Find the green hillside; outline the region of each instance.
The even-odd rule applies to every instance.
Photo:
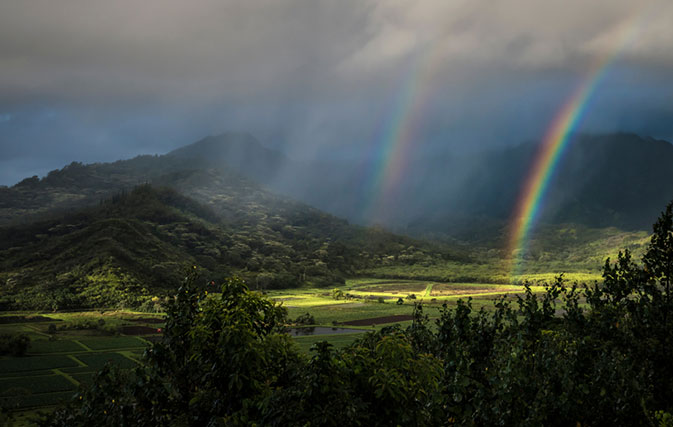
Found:
[[[274,152],[257,149],[250,152],[245,138],[232,146],[238,150],[229,152],[229,138],[209,139],[164,156],[141,156],[128,160],[87,165],[75,162],[40,179],[33,176],[12,187],[0,187],[0,265],[1,309],[31,308],[50,309],[114,306],[153,308],[177,286],[188,268],[195,264],[203,269],[203,283],[220,280],[233,274],[244,277],[254,288],[264,289],[339,285],[345,278],[363,275],[372,277],[498,283],[527,280],[548,280],[560,272],[572,273],[582,280],[596,277],[605,259],[626,246],[637,256],[641,251],[649,233],[609,227],[591,227],[577,223],[539,224],[533,233],[520,277],[511,277],[506,254],[508,230],[506,221],[488,215],[447,216],[447,210],[438,209],[434,215],[397,231],[418,235],[418,239],[398,235],[380,229],[357,226],[306,204],[274,194],[242,174],[246,165],[259,157],[256,171],[267,170],[268,178],[274,173]],[[211,154],[214,160],[230,154],[229,163],[239,163],[236,169],[203,160]]]
[[[434,263],[454,257],[445,247],[423,243],[383,231],[352,226],[341,220],[301,204],[281,199],[251,184],[234,186],[227,191],[226,176],[216,171],[187,171],[161,178],[209,203],[202,204],[171,189],[143,185],[127,193],[121,193],[95,206],[28,224],[0,228],[0,281],[3,285],[2,308],[26,308],[55,309],[89,307],[152,307],[152,297],[171,294],[189,267],[196,264],[202,269],[204,283],[213,280],[218,283],[226,276],[240,275],[259,288],[285,288],[305,285],[326,286],[342,283],[344,277],[386,259],[394,259],[404,262]]]

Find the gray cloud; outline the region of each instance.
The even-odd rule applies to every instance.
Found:
[[[594,111],[585,124],[600,129],[636,130],[662,137],[672,136],[669,106],[673,58],[673,4],[667,1],[634,2],[630,0],[594,1],[483,0],[421,1],[356,0],[176,1],[7,0],[0,7],[0,184],[11,184],[23,176],[62,166],[71,160],[98,161],[147,152],[163,152],[206,135],[227,130],[247,130],[269,144],[277,144],[298,155],[309,156],[331,147],[357,152],[357,145],[367,145],[390,115],[410,69],[416,65],[419,78],[411,110],[419,110],[414,132],[419,141],[462,149],[538,138],[571,89],[581,80],[592,61],[613,51],[623,35],[635,29],[613,69],[618,71],[607,77],[598,92]]]

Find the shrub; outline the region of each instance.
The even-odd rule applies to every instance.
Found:
[[[10,355],[15,357],[24,356],[30,344],[30,339],[27,335],[23,334],[0,334],[0,355]]]
[[[337,288],[334,288],[332,291],[332,298],[336,300],[340,300],[340,299],[344,298],[344,292],[341,290]]]
[[[299,325],[315,325],[315,318],[308,312],[304,314],[297,317],[292,323]]]

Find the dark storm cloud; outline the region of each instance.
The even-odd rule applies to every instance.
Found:
[[[416,137],[433,145],[446,145],[454,149],[537,138],[593,58],[613,49],[613,42],[626,27],[638,26],[633,42],[624,47],[620,61],[630,72],[607,79],[587,125],[602,129],[626,127],[663,137],[672,136],[670,107],[673,31],[670,25],[673,8],[668,2],[596,1],[540,2],[536,0],[421,1],[355,0],[323,1],[276,0],[258,1],[178,1],[6,0],[0,7],[0,184],[11,184],[25,176],[59,167],[73,160],[94,161],[111,160],[144,152],[162,152],[210,134],[232,130],[249,131],[268,144],[277,145],[304,157],[338,148],[350,153],[376,136],[390,112],[411,61],[421,56],[429,65],[424,78],[423,115],[418,119]]]

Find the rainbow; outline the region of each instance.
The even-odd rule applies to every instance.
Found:
[[[622,26],[612,47],[594,61],[587,73],[587,77],[574,91],[560,110],[550,125],[534,158],[533,164],[521,190],[511,223],[509,244],[507,252],[510,256],[510,278],[520,274],[531,233],[543,207],[544,198],[550,183],[574,132],[575,132],[589,108],[592,96],[623,49],[633,38],[638,26],[631,20]]]
[[[386,121],[381,127],[375,141],[374,154],[374,165],[368,167],[369,176],[366,181],[369,185],[365,187],[366,202],[363,212],[363,218],[369,222],[385,221],[387,211],[404,176],[407,168],[407,162],[414,140],[413,132],[425,97],[429,92],[426,88],[429,73],[433,67],[432,62],[434,48],[428,45],[416,53],[403,79],[398,92]]]

